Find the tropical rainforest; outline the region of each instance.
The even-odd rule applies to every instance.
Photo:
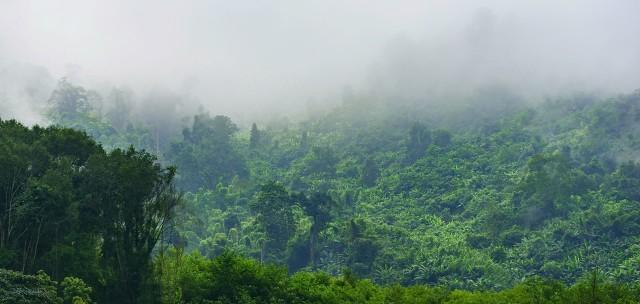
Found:
[[[144,120],[130,112],[133,100],[125,91],[114,89],[107,97],[62,78],[48,100],[46,114],[50,126],[27,126],[13,119],[0,121],[0,303],[583,303],[640,303],[640,129],[640,90],[621,95],[575,94],[530,103],[501,87],[482,90],[454,106],[429,108],[416,104],[391,102],[356,93],[343,97],[341,106],[298,122],[282,119],[239,126],[228,117],[201,111],[190,117],[158,116]],[[105,99],[114,107],[101,107]]]

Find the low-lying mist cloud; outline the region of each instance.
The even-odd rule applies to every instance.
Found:
[[[373,68],[370,86],[380,92],[387,92],[394,96],[417,99],[427,96],[446,96],[456,92],[469,92],[482,87],[497,85],[508,87],[521,94],[533,96],[561,94],[570,91],[595,91],[616,92],[632,90],[640,86],[640,76],[637,72],[640,67],[640,44],[635,37],[640,37],[640,21],[631,13],[640,11],[640,4],[622,3],[608,4],[589,2],[562,2],[545,5],[526,5],[519,1],[517,9],[493,10],[489,7],[480,8],[473,13],[463,28],[435,37],[401,37],[389,43],[384,56]]]
[[[213,112],[247,119],[263,113],[303,113],[310,99],[336,104],[344,86],[351,86],[358,92],[371,92],[392,98],[419,100],[471,92],[479,87],[500,84],[532,96],[557,94],[567,90],[599,90],[621,92],[640,87],[640,20],[640,2],[634,1],[295,1],[211,1],[143,0],[139,1],[33,0],[3,0],[0,5],[0,114],[38,121],[35,116],[57,78],[66,77],[83,85],[100,90],[115,86],[129,86],[140,96],[151,96],[160,89],[170,91]],[[43,82],[37,94],[24,94],[34,83]],[[24,70],[40,69],[37,75],[25,76]]]

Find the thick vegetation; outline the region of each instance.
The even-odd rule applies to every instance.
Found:
[[[640,164],[636,163],[640,142],[640,92],[604,100],[589,96],[575,96],[530,106],[505,93],[477,96],[478,100],[510,100],[496,105],[468,102],[447,111],[350,98],[332,112],[301,123],[281,122],[240,128],[227,117],[198,113],[181,132],[155,119],[139,120],[125,111],[99,110],[96,94],[62,80],[50,101],[49,118],[56,124],[82,130],[106,147],[106,151],[83,132],[57,127],[29,129],[13,121],[3,121],[0,126],[1,267],[31,273],[42,269],[58,281],[75,276],[93,288],[91,298],[103,303],[407,303],[631,303],[639,301],[640,265]],[[155,152],[166,169],[142,149]],[[133,102],[115,93],[121,106]],[[184,195],[174,190],[174,182]]]
[[[14,121],[0,121],[0,224],[0,263],[2,267],[31,273],[42,269],[58,280],[71,276],[79,277],[94,287],[99,299],[108,298],[118,303],[136,303],[152,280],[147,276],[154,248],[165,229],[179,200],[172,183],[174,168],[163,169],[159,166],[152,155],[132,149],[106,152],[90,138],[80,131],[56,127],[29,129]]]

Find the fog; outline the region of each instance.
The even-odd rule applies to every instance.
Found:
[[[640,1],[622,1],[299,1],[227,1],[113,0],[109,1],[75,0],[0,0],[0,117],[16,117],[31,123],[42,121],[38,116],[57,80],[64,77],[85,87],[107,92],[111,87],[127,87],[142,99],[152,101],[159,91],[175,96],[188,108],[202,107],[213,113],[231,115],[234,119],[247,120],[267,114],[296,116],[316,107],[338,105],[345,86],[359,93],[381,96],[391,102],[410,100],[421,102],[446,101],[447,96],[471,94],[479,88],[495,85],[505,86],[533,99],[571,91],[626,92],[640,87]]]

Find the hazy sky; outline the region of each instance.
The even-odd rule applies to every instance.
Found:
[[[44,67],[54,80],[66,75],[89,86],[127,85],[140,92],[160,87],[182,94],[189,94],[215,113],[257,112],[275,106],[279,109],[302,108],[310,100],[334,100],[344,86],[349,85],[361,91],[375,90],[393,95],[407,94],[414,99],[433,91],[468,89],[497,82],[537,93],[550,94],[567,87],[575,89],[606,89],[623,92],[640,87],[640,1],[403,1],[291,0],[269,1],[159,0],[0,0],[0,80],[11,78],[12,69],[6,67],[18,64]]]

